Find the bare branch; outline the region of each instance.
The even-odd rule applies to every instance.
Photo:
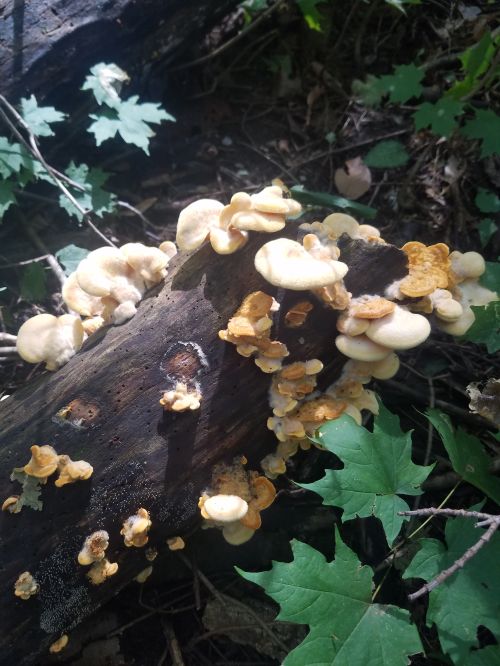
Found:
[[[443,515],[453,517],[459,517],[468,518],[476,520],[481,519],[475,527],[488,527],[475,544],[468,548],[463,555],[459,558],[448,568],[439,573],[435,578],[425,584],[415,592],[408,596],[409,601],[414,601],[424,595],[429,593],[460,569],[471,559],[472,559],[483,546],[490,541],[494,534],[500,526],[500,515],[488,514],[474,511],[447,509],[428,508],[410,511],[398,512],[398,515],[411,516],[422,516]]]

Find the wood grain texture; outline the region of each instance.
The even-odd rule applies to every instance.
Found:
[[[0,499],[16,493],[19,485],[8,481],[12,468],[27,463],[31,444],[52,444],[58,452],[89,461],[95,469],[90,480],[58,489],[50,479],[42,491],[43,511],[37,512],[25,507],[18,515],[0,514],[0,563],[3,574],[0,604],[0,664],[31,665],[63,631],[68,631],[148,565],[143,549],[125,548],[120,533],[122,521],[142,506],[151,511],[150,545],[164,544],[166,537],[184,533],[198,522],[197,499],[209,480],[214,463],[245,453],[252,469],[275,445],[274,435],[267,430],[269,377],[216,336],[246,294],[260,288],[276,296],[282,305],[271,337],[286,342],[291,352],[290,361],[318,357],[327,365],[324,382],[329,383],[343,363],[334,346],[336,313],[317,304],[304,327],[288,330],[282,321],[289,306],[308,295],[300,292],[278,292],[263,281],[253,268],[254,251],[265,241],[258,236],[242,251],[230,256],[216,256],[208,246],[189,257],[177,257],[165,285],[143,299],[136,316],[124,325],[99,331],[66,366],[55,373],[48,373],[0,403]],[[110,533],[109,560],[119,562],[119,573],[98,587],[90,586],[85,576],[87,570],[75,561],[85,537],[99,528]],[[175,415],[163,412],[158,402],[162,392],[183,376],[200,381],[203,398],[200,411]],[[20,573],[29,570],[40,584],[40,593],[26,602],[13,597],[13,585]],[[79,401],[69,420],[58,418],[57,412],[74,400]],[[393,265],[386,270],[387,282],[395,278]],[[370,261],[379,264],[375,252]]]

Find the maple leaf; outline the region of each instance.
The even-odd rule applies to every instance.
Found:
[[[495,534],[491,540],[463,567],[430,592],[426,622],[428,626],[436,624],[442,648],[456,665],[470,666],[469,657],[475,652],[470,652],[470,648],[478,646],[477,637],[477,629],[479,625],[487,626],[500,640],[500,578],[495,575],[500,559],[500,534]],[[434,539],[422,539],[418,542],[421,547],[404,573],[403,578],[420,578],[426,581],[433,579],[437,574],[451,566],[471,546],[477,542],[483,532],[474,527],[474,521],[464,518],[454,518],[447,520],[445,528],[445,537],[446,545]]]
[[[486,157],[495,154],[500,154],[500,117],[492,109],[478,109],[474,109],[475,117],[467,122],[462,130],[463,134],[470,138],[481,140],[481,157]]]
[[[78,166],[72,161],[65,172],[69,178],[86,189],[83,191],[73,188],[69,185],[69,189],[77,202],[86,210],[93,212],[97,216],[102,217],[105,212],[109,213],[115,211],[115,206],[116,196],[102,189],[102,185],[106,182],[109,176],[105,172],[98,168],[89,168],[85,163]],[[63,193],[59,198],[60,205],[71,215],[77,217],[78,221],[82,220],[82,214]]]
[[[368,166],[378,168],[392,168],[404,165],[410,158],[410,157],[403,144],[396,140],[388,140],[380,142],[371,149],[366,156],[364,161]]]
[[[420,82],[424,76],[424,71],[412,63],[408,65],[400,65],[394,68],[394,74],[382,76],[380,80],[385,92],[389,94],[390,101],[403,103],[414,97],[420,97],[423,88]]]
[[[489,354],[493,354],[500,350],[500,301],[494,301],[485,306],[471,306],[475,319],[473,324],[461,338],[476,343],[481,343],[486,345]]]
[[[0,136],[0,176],[7,178],[11,175],[20,172],[26,154],[22,146],[17,143],[12,143],[5,137]]]
[[[417,130],[430,126],[433,133],[446,137],[450,136],[457,126],[457,122],[456,118],[463,113],[463,105],[459,102],[449,98],[443,97],[434,104],[427,102],[423,102],[413,116],[415,124]]]
[[[64,121],[65,114],[56,110],[54,107],[39,107],[35,96],[31,95],[29,99],[21,98],[21,115],[28,126],[35,136],[53,136],[54,132],[50,126],[51,123]]]
[[[426,415],[439,434],[451,461],[454,471],[466,481],[475,486],[498,503],[500,503],[500,479],[491,474],[491,459],[486,453],[479,439],[459,428],[454,432],[448,416],[435,409],[428,409]]]
[[[113,108],[121,102],[120,96],[121,88],[123,83],[130,80],[126,72],[113,63],[108,64],[104,63],[98,63],[90,69],[91,74],[87,76],[81,90],[91,90],[96,100],[99,105],[104,104]]]
[[[14,183],[9,181],[0,181],[0,220],[11,205],[17,202],[14,192]]]
[[[343,508],[343,520],[373,516],[381,520],[389,545],[395,540],[405,519],[397,513],[408,510],[408,504],[399,495],[421,495],[420,486],[433,469],[433,465],[425,467],[414,464],[411,459],[411,432],[403,433],[399,427],[399,418],[380,404],[380,414],[374,418],[373,433],[356,424],[352,418],[346,415],[328,422],[319,429],[319,434],[313,440],[339,457],[344,464],[343,470],[327,470],[324,477],[310,484],[299,484],[323,497],[323,504]]]
[[[91,114],[90,116],[94,121],[87,130],[95,135],[97,145],[119,133],[123,140],[140,148],[149,155],[149,139],[155,135],[148,123],[160,123],[164,120],[175,121],[174,117],[169,114],[156,103],[138,104],[138,96],[132,96],[128,100],[121,102],[113,109],[109,109],[99,115]]]
[[[489,262],[485,262],[486,269],[484,273],[479,277],[480,284],[490,290],[494,291],[498,290],[500,283],[500,262]]]
[[[293,559],[290,563],[274,562],[270,571],[252,573],[236,569],[244,578],[263,587],[267,594],[281,606],[278,620],[309,625],[310,631],[305,640],[286,657],[282,666],[351,666],[358,663],[367,666],[407,666],[408,656],[423,651],[416,628],[411,624],[408,611],[389,605],[371,603],[372,575],[370,568],[361,564],[356,555],[342,541],[336,529],[336,547],[334,560],[328,563],[322,554],[308,545],[296,540],[291,542]]]

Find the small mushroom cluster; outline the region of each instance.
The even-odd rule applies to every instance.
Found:
[[[35,595],[39,592],[39,586],[37,582],[29,571],[24,571],[26,572],[21,573],[15,583],[14,588],[14,594],[21,599],[26,600]]]
[[[165,411],[180,412],[197,410],[200,407],[202,396],[199,386],[197,385],[190,387],[184,382],[176,382],[175,388],[164,392],[162,398],[158,401]]]
[[[296,215],[301,212],[301,206],[295,200],[284,198],[282,188],[278,186],[270,186],[253,195],[242,192],[234,193],[229,204],[225,206],[217,200],[203,199],[195,201],[182,210],[179,216],[177,227],[176,242],[180,250],[192,251],[209,241],[214,251],[220,254],[231,254],[245,245],[248,239],[248,231],[271,233],[282,230],[286,223],[286,217]]]
[[[264,373],[272,373],[278,371],[281,367],[283,358],[289,355],[287,347],[282,342],[270,340],[270,330],[272,326],[272,319],[270,315],[280,309],[276,299],[260,291],[249,293],[228,323],[227,329],[219,331],[220,339],[234,344],[238,353],[243,356],[248,357],[255,355],[255,363]]]
[[[257,472],[248,471],[244,469],[245,459],[238,459],[231,465],[218,465],[214,468],[210,488],[205,491],[200,498],[198,505],[205,522],[203,527],[216,527],[222,530],[223,537],[230,545],[240,545],[249,540],[261,525],[260,513],[271,505],[276,495],[276,491],[272,483],[265,477],[259,476]]]
[[[87,566],[91,565],[87,575],[87,577],[93,585],[98,585],[104,583],[106,579],[115,574],[118,570],[118,563],[111,563],[105,556],[105,552],[109,545],[109,535],[107,531],[103,530],[99,530],[86,537],[82,548],[78,555],[78,563],[83,566]]]
[[[167,274],[167,265],[176,252],[175,244],[166,240],[159,248],[145,246],[139,243],[127,243],[120,248],[102,247],[91,252],[79,264],[76,271],[69,276],[63,286],[62,293],[63,299],[68,308],[78,314],[65,314],[58,317],[50,314],[39,314],[27,320],[19,329],[16,345],[19,356],[29,363],[45,362],[47,369],[53,371],[65,364],[81,347],[86,336],[93,333],[104,324],[121,324],[135,315],[137,305],[147,289],[163,280]]]
[[[21,472],[28,476],[36,479],[40,485],[46,484],[49,477],[57,471],[59,475],[55,482],[55,487],[60,487],[80,481],[89,479],[93,472],[93,466],[84,460],[74,461],[66,454],[58,455],[54,448],[49,445],[34,445],[30,447],[31,457],[28,463],[22,467],[14,469],[14,472]],[[5,500],[2,506],[2,510],[12,513],[19,513],[22,507],[19,496],[11,496]]]

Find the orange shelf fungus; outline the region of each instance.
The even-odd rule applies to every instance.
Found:
[[[185,548],[185,541],[179,536],[175,536],[166,540],[169,550],[174,551],[181,550]]]
[[[51,644],[48,651],[52,654],[57,654],[61,652],[67,645],[69,641],[69,638],[67,634],[63,634],[58,640]]]
[[[87,577],[93,585],[99,585],[103,583],[117,572],[119,567],[118,563],[112,563],[107,560],[107,557],[100,560],[93,562],[89,570],[86,575]]]
[[[6,511],[10,513],[18,513],[21,511],[22,507],[19,502],[20,496],[10,496],[2,503],[2,511]]]
[[[189,388],[187,384],[182,382],[177,382],[175,388],[175,389],[165,392],[159,402],[163,407],[165,411],[182,412],[190,410],[192,411],[199,409],[202,397],[199,387]]]
[[[148,541],[148,533],[152,523],[149,512],[143,508],[139,508],[136,514],[127,518],[124,522],[120,534],[124,536],[124,542],[126,547],[143,547]]]
[[[41,483],[45,483],[48,477],[52,475],[57,470],[59,457],[53,447],[49,445],[38,446],[37,444],[30,447],[32,456],[29,462],[24,466],[23,470],[27,475],[39,478]]]
[[[399,282],[399,290],[403,296],[416,297],[426,296],[438,288],[447,288],[450,279],[451,265],[448,246],[443,243],[439,243],[431,246],[426,246],[422,243],[417,241],[411,241],[401,248],[408,257],[409,269],[409,274]]]
[[[39,592],[39,586],[37,582],[29,571],[27,571],[20,574],[14,585],[14,594],[21,599],[26,600],[35,595]]]
[[[81,347],[84,339],[84,330],[80,318],[73,315],[67,314],[57,317],[50,314],[39,314],[27,320],[19,329],[16,342],[16,348],[21,358],[29,363],[36,363],[45,362],[47,370],[55,371],[69,361]]]
[[[93,467],[87,462],[82,460],[76,461],[72,461],[70,457],[66,455],[60,455],[58,458],[58,466],[59,476],[55,482],[55,487],[61,487],[68,484],[74,483],[80,480],[85,480],[89,479],[93,472]]]
[[[311,312],[314,306],[310,301],[299,301],[288,310],[285,316],[285,324],[291,328],[298,328],[304,325],[310,312]]]
[[[95,562],[102,560],[105,556],[105,552],[109,544],[109,534],[104,530],[99,530],[86,537],[86,538],[77,559],[79,564],[83,566],[91,565]]]

